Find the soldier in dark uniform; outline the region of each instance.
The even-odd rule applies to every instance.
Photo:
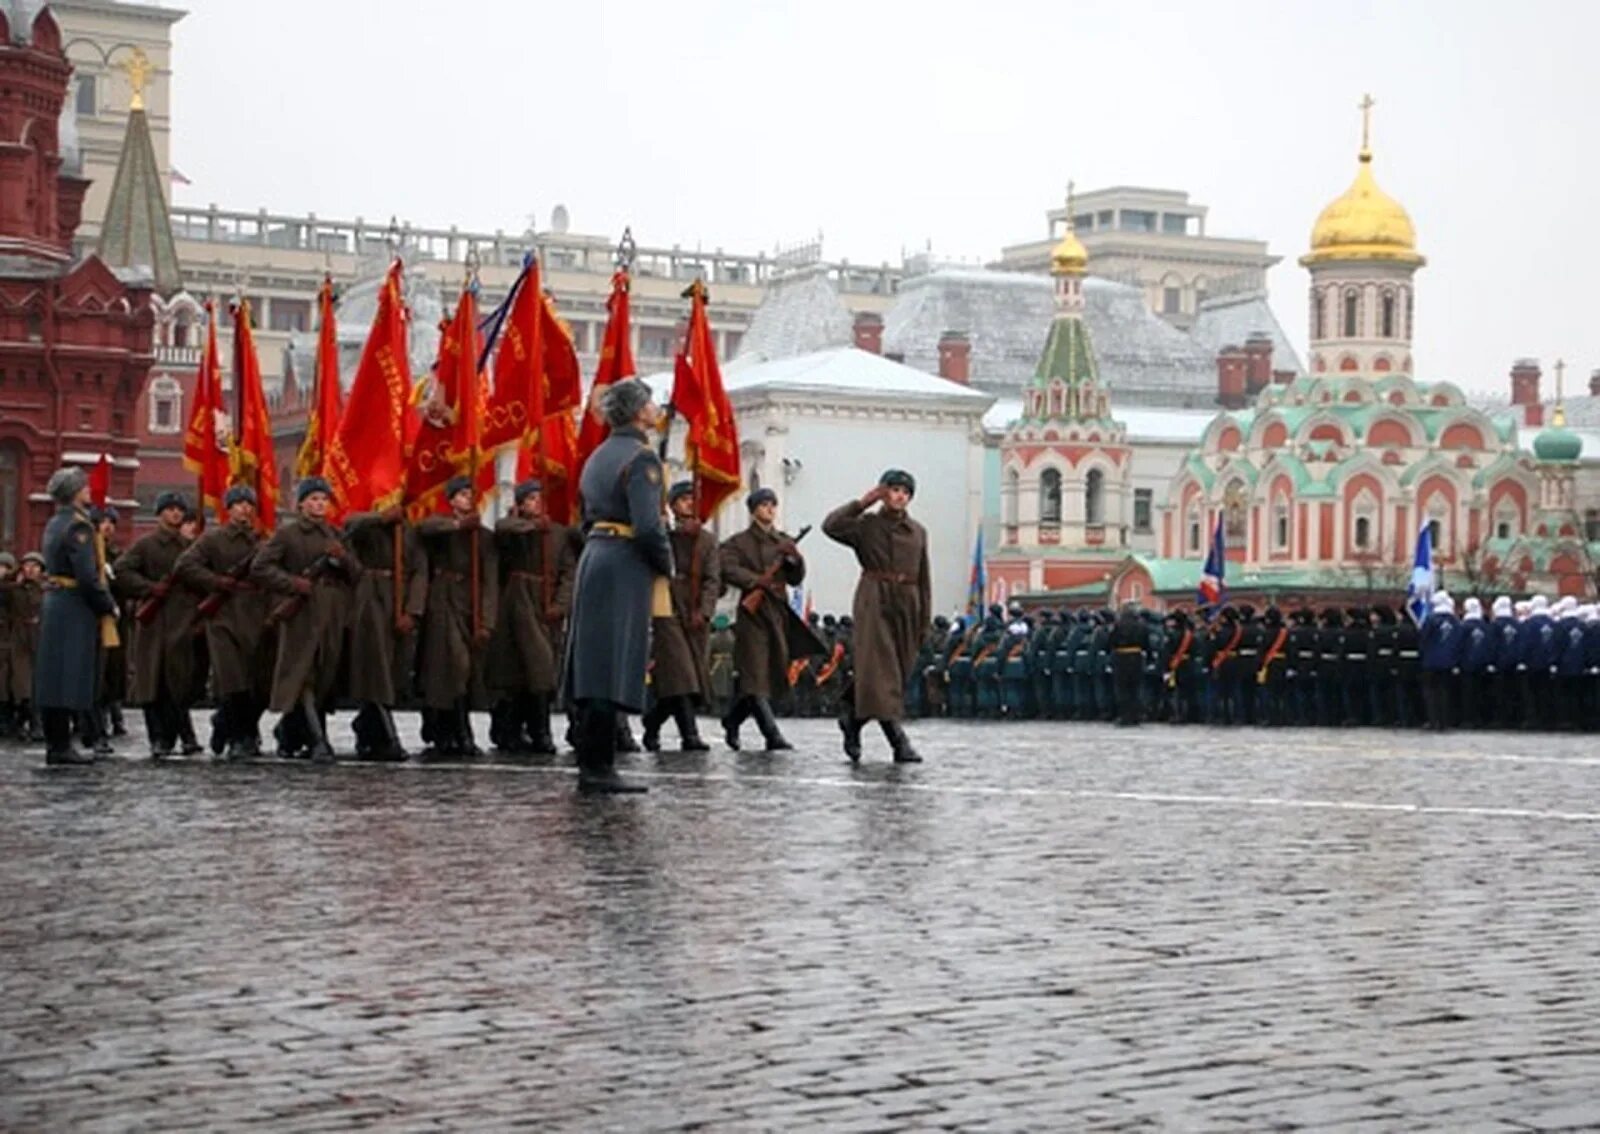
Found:
[[[580,483],[586,543],[577,567],[565,667],[566,689],[578,716],[579,790],[603,793],[636,792],[646,789],[622,780],[614,768],[619,714],[644,711],[652,616],[670,611],[669,581],[673,572],[671,545],[662,519],[663,491],[662,463],[645,439],[660,417],[648,386],[635,378],[611,384],[600,401],[611,434],[586,461]]]
[[[1039,612],[1036,625],[1029,641],[1026,663],[1031,682],[1031,705],[1037,719],[1057,719],[1057,709],[1054,697],[1054,660],[1058,627],[1054,611],[1044,610]]]
[[[1203,678],[1203,666],[1197,648],[1199,636],[1195,631],[1190,615],[1179,609],[1168,616],[1162,668],[1168,692],[1169,720],[1175,724],[1189,724],[1201,721],[1200,684]]]
[[[1394,700],[1393,691],[1396,679],[1396,656],[1398,633],[1393,608],[1379,603],[1371,608],[1369,677],[1371,722],[1374,726],[1391,727],[1394,721]]]
[[[426,611],[427,561],[413,530],[405,522],[403,508],[397,504],[378,512],[357,513],[346,516],[342,539],[361,572],[355,583],[345,651],[346,668],[345,694],[360,705],[353,722],[358,758],[377,761],[400,761],[407,756],[392,715],[406,695],[416,647],[416,631]]]
[[[91,763],[95,757],[75,749],[72,743],[72,716],[94,710],[101,652],[114,628],[116,605],[106,585],[106,558],[87,510],[89,498],[87,475],[73,466],[53,473],[46,489],[59,508],[43,533],[44,565],[50,584],[43,597],[34,689],[46,739],[46,764],[67,765]]]
[[[1090,640],[1090,657],[1091,675],[1095,693],[1095,703],[1097,719],[1108,722],[1116,719],[1117,709],[1114,684],[1113,657],[1110,643],[1111,633],[1117,619],[1116,613],[1108,608],[1099,610]]]
[[[1491,722],[1491,696],[1490,675],[1496,642],[1492,626],[1483,619],[1481,600],[1474,596],[1465,599],[1461,625],[1463,640],[1460,658],[1460,685],[1461,695],[1459,719],[1464,728],[1486,728]]]
[[[1078,610],[1068,641],[1071,663],[1072,699],[1074,707],[1073,720],[1088,721],[1099,719],[1099,709],[1096,702],[1096,684],[1093,653],[1093,640],[1096,624],[1094,613],[1088,609]]]
[[[1212,632],[1213,646],[1211,668],[1213,691],[1211,724],[1232,725],[1239,723],[1240,700],[1238,687],[1240,675],[1239,652],[1244,633],[1244,627],[1237,609],[1230,605],[1223,607]]]
[[[944,667],[944,648],[950,632],[950,621],[945,615],[936,615],[925,640],[925,659],[921,669],[925,699],[925,715],[932,718],[945,716],[948,711],[948,692],[947,677]]]
[[[1397,619],[1395,654],[1395,682],[1391,694],[1396,713],[1395,722],[1401,728],[1415,727],[1422,720],[1421,695],[1421,667],[1420,628],[1407,613]]]
[[[1273,727],[1280,727],[1292,722],[1288,673],[1292,664],[1290,649],[1290,629],[1284,622],[1282,611],[1275,605],[1269,605],[1264,613],[1261,625],[1264,642],[1255,672],[1247,677],[1256,687],[1255,715],[1257,723]]]
[[[785,586],[799,586],[804,580],[807,567],[793,539],[775,527],[778,496],[769,488],[760,488],[747,495],[746,505],[751,517],[751,526],[722,543],[720,560],[724,581],[742,595],[735,623],[735,664],[739,698],[722,722],[729,748],[739,749],[739,728],[746,719],[754,718],[762,734],[767,752],[793,748],[779,730],[770,701],[786,687],[789,660],[785,611],[787,600]]]
[[[127,699],[128,679],[128,661],[127,646],[133,635],[133,625],[129,610],[119,608],[117,631],[118,644],[104,649],[99,700],[102,734],[117,738],[127,735],[122,706]],[[101,538],[108,565],[120,556],[122,549],[117,530],[120,517],[116,509],[108,504],[103,508],[91,510],[91,517]]]
[[[425,735],[433,755],[472,756],[479,754],[469,715],[475,703],[486,699],[484,676],[490,640],[498,614],[499,574],[493,533],[483,528],[471,477],[459,476],[448,481],[445,489],[450,515],[426,517],[415,528],[429,564],[429,586],[419,645],[418,667],[425,714]],[[474,565],[477,572],[476,599],[473,584]]]
[[[19,738],[28,743],[36,739],[40,732],[34,693],[34,659],[37,650],[44,592],[45,558],[39,551],[24,553],[17,577],[9,582],[4,593],[12,645],[8,676]]]
[[[1141,684],[1148,634],[1138,608],[1134,603],[1126,603],[1108,635],[1108,644],[1113,670],[1117,723],[1122,726],[1137,726],[1142,720]]]
[[[16,587],[18,563],[14,555],[0,550],[0,740],[12,736],[16,722],[15,715],[17,702],[12,683],[15,631],[11,602],[11,597]]]
[[[269,620],[277,629],[277,648],[268,708],[286,715],[280,735],[282,756],[308,755],[314,762],[329,763],[335,756],[326,735],[325,720],[340,675],[348,623],[353,611],[353,591],[362,571],[327,518],[333,492],[322,477],[304,477],[295,489],[299,516],[279,526],[255,554],[249,578],[272,596]]]
[[[1239,621],[1239,640],[1231,664],[1232,723],[1238,725],[1252,725],[1256,723],[1256,709],[1257,681],[1261,652],[1264,647],[1264,629],[1257,619],[1254,606],[1242,603],[1238,609]]]
[[[499,615],[487,657],[488,684],[499,696],[492,713],[491,740],[502,751],[548,754],[556,751],[550,727],[551,706],[557,690],[559,673],[555,642],[569,605],[574,561],[568,530],[545,515],[541,481],[529,478],[514,489],[515,513],[498,521],[494,534],[500,577]]]
[[[944,645],[942,668],[946,675],[948,695],[948,716],[966,720],[976,714],[975,689],[973,679],[973,657],[976,647],[976,639],[981,630],[981,620],[974,612],[956,618]]]
[[[727,615],[719,613],[712,618],[709,654],[710,689],[711,709],[717,717],[725,716],[731,708],[736,695],[733,670],[734,662],[734,635],[731,621]]]
[[[1343,618],[1338,608],[1331,606],[1321,609],[1317,639],[1318,650],[1317,719],[1320,726],[1336,727],[1343,721],[1343,675],[1341,663],[1343,648]]]
[[[660,751],[660,728],[670,718],[677,723],[683,752],[709,750],[698,731],[697,714],[707,703],[710,693],[709,658],[709,628],[722,587],[716,539],[696,517],[693,481],[680,481],[669,491],[669,506],[674,522],[670,537],[675,572],[671,581],[672,608],[670,616],[655,618],[652,623],[652,690],[655,702],[644,718],[643,746],[650,751]],[[800,683],[816,687],[807,675],[801,675]]]
[[[227,524],[213,526],[181,553],[175,566],[178,577],[193,593],[203,596],[198,617],[207,638],[214,693],[221,706],[213,722],[212,751],[234,761],[260,755],[258,724],[269,694],[272,640],[265,627],[268,606],[265,594],[248,579],[260,541],[256,525],[256,494],[249,486],[234,485],[225,492],[224,503],[229,515]],[[216,608],[207,617],[204,611],[208,604]]]
[[[1513,603],[1509,597],[1502,595],[1495,599],[1492,608],[1492,623],[1493,643],[1489,670],[1492,706],[1494,710],[1493,723],[1498,728],[1513,728],[1520,718],[1520,683],[1517,672],[1517,622],[1513,614]]]
[[[1342,644],[1340,666],[1343,681],[1344,727],[1358,727],[1369,724],[1368,695],[1371,642],[1371,631],[1367,610],[1357,606],[1346,609],[1346,622]]]
[[[1318,668],[1318,653],[1317,634],[1313,612],[1303,607],[1293,612],[1288,644],[1290,667],[1288,680],[1290,705],[1289,718],[1293,724],[1303,727],[1314,725],[1316,721],[1316,688]]]
[[[1460,622],[1455,612],[1454,601],[1446,590],[1434,593],[1431,611],[1421,629],[1422,673],[1427,730],[1446,731],[1454,727],[1454,707],[1463,641]]]
[[[132,674],[131,700],[142,706],[153,758],[170,756],[185,731],[195,690],[197,656],[193,637],[197,596],[177,578],[176,564],[187,544],[180,530],[189,507],[181,492],[163,492],[154,503],[159,527],[134,543],[113,563],[113,588],[119,600],[134,606],[136,622],[131,650]],[[199,744],[185,737],[182,749],[187,756],[200,751]]]

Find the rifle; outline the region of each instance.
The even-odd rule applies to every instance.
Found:
[[[232,594],[234,590],[224,589],[210,594],[198,604],[197,613],[200,619],[209,619],[214,617]],[[233,579],[237,583],[243,582],[249,575],[256,553],[254,549],[227,573],[225,577]]]
[[[786,556],[781,556],[759,576],[754,586],[741,600],[740,605],[747,613],[754,614],[759,610],[767,593],[766,588],[776,580],[779,571],[784,565]],[[789,543],[796,545],[804,538],[811,529],[811,525],[805,525]]]
[[[178,577],[175,566],[156,584],[151,593],[142,599],[136,608],[134,617],[138,624],[148,626],[154,622],[163,608],[172,587],[177,584]]]
[[[309,596],[298,592],[279,603],[270,611],[265,624],[270,627],[284,623],[296,616],[303,608]],[[341,561],[326,552],[312,561],[298,576],[314,581],[335,567]]]

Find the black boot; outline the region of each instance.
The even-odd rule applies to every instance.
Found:
[[[627,782],[618,775],[614,766],[619,714],[607,703],[583,705],[579,710],[581,717],[578,733],[579,780],[578,791],[588,794],[638,794],[647,791],[646,787]]]
[[[861,734],[866,722],[848,713],[839,718],[839,726],[843,735],[843,750],[852,763],[858,763],[862,756]]]
[[[109,706],[108,711],[111,735],[118,738],[126,736],[127,732],[123,711],[122,702],[112,702]]]
[[[335,754],[326,736],[324,721],[313,694],[308,688],[302,695],[300,705],[304,724],[310,735],[310,758],[315,764],[330,764],[335,760]]]
[[[753,715],[765,741],[765,750],[769,752],[777,751],[792,750],[793,746],[781,733],[769,701],[764,698],[753,698]]]
[[[550,698],[545,695],[532,695],[529,699],[527,728],[529,737],[529,749],[532,753],[540,755],[554,755],[557,750],[551,731],[550,720]]]
[[[203,748],[198,739],[194,728],[192,714],[188,709],[173,705],[170,709],[172,716],[172,731],[180,742],[183,755],[191,756],[202,752]]]
[[[42,711],[42,727],[46,743],[46,764],[50,766],[77,766],[94,764],[95,756],[75,748],[72,737],[72,710],[51,708]]]
[[[90,710],[78,715],[79,735],[84,744],[88,746],[96,759],[103,759],[115,754],[109,737],[102,727],[102,719],[98,710]]]
[[[371,753],[371,759],[384,762],[403,762],[409,757],[398,735],[392,712],[387,706],[373,704],[373,709],[380,734],[377,742]]]
[[[618,713],[616,729],[616,752],[623,754],[634,754],[641,751],[639,744],[633,736],[626,714]]]
[[[659,753],[661,749],[660,730],[671,714],[669,701],[659,700],[641,717],[643,726],[642,743],[644,750],[654,753]]]
[[[729,748],[736,751],[740,750],[740,739],[739,732],[741,724],[751,715],[753,698],[746,696],[736,698],[727,715],[722,718],[721,722],[725,735],[725,742]]]
[[[458,737],[458,754],[468,759],[483,756],[483,750],[476,744],[471,721],[469,699],[463,696],[457,703],[455,710],[455,730]]]
[[[173,754],[174,738],[168,735],[168,724],[164,713],[159,705],[152,704],[143,706],[142,711],[150,747],[150,751],[152,759],[161,759]]]
[[[492,747],[499,752],[518,753],[524,749],[521,740],[521,716],[517,698],[508,696],[495,701],[490,710],[490,727],[489,736]]]
[[[683,697],[676,700],[674,706],[674,717],[680,732],[681,740],[681,751],[686,752],[700,752],[709,751],[710,747],[702,738],[698,731],[697,717],[692,699],[688,697]]]
[[[911,763],[922,762],[922,757],[915,751],[903,729],[898,721],[881,721],[880,726],[893,751],[893,758],[895,763]]]

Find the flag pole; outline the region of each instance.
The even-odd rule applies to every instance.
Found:
[[[392,529],[393,615],[397,633],[404,618],[404,538],[406,521],[405,504],[405,490],[403,485],[400,492],[400,516]],[[390,256],[390,272],[395,290],[394,301],[404,312],[402,286],[404,278],[403,271],[395,272],[401,264],[398,243],[398,230],[392,218],[385,237]],[[407,465],[405,447],[405,427],[403,416],[400,430],[396,436],[403,482]],[[409,356],[409,331],[406,336],[405,350]],[[391,280],[386,280],[384,286],[391,286]],[[411,391],[407,390],[406,395],[409,401]]]
[[[470,564],[469,592],[472,632],[475,640],[481,635],[482,623],[480,569],[480,540],[481,514],[480,525],[472,530],[469,548]],[[472,412],[477,413],[478,376],[476,342],[458,343],[458,350],[465,352],[472,360],[472,370],[465,380],[471,384],[471,402],[467,403],[467,391],[457,390],[457,406],[467,405]],[[468,456],[468,471],[471,495],[475,506],[478,468],[478,447],[476,429],[472,429]],[[465,261],[466,277],[461,302],[465,303],[468,292],[475,289],[477,280],[478,257],[475,247],[470,247]],[[476,337],[475,322],[470,332]]]

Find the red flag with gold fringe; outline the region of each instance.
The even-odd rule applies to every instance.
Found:
[[[322,462],[323,475],[330,481],[338,506],[347,513],[383,509],[400,503],[404,492],[407,445],[416,426],[408,349],[408,317],[401,293],[403,266],[398,259],[392,263],[379,292],[376,312],[351,386],[349,399]]]
[[[335,436],[339,430],[342,412],[337,335],[331,277],[325,277],[318,296],[319,330],[314,370],[314,385],[305,436],[296,456],[295,477],[326,476],[325,465]]]
[[[698,517],[703,521],[709,520],[725,500],[739,491],[742,482],[737,427],[721,376],[706,309],[706,293],[703,283],[697,279],[690,289],[691,311],[684,347],[676,356],[672,404],[689,425],[686,443],[686,463],[695,481]]]
[[[193,405],[184,437],[183,462],[186,469],[198,477],[199,500],[197,506],[202,515],[209,506],[220,518],[222,514],[222,498],[228,485],[231,423],[223,406],[221,370],[216,333],[216,321],[213,303],[207,300],[205,307],[207,328],[206,340],[196,378]]]
[[[254,339],[249,300],[242,299],[234,307],[234,338],[235,374],[238,385],[240,412],[238,434],[233,453],[233,481],[253,488],[257,498],[257,527],[268,533],[276,527],[278,483],[275,451],[257,351]]]
[[[631,342],[630,278],[627,268],[619,268],[612,276],[612,290],[607,304],[608,318],[595,377],[586,404],[578,437],[574,476],[581,476],[582,468],[591,454],[611,432],[599,410],[599,401],[606,388],[615,382],[633,376],[636,371]]]
[[[416,519],[446,507],[442,489],[456,475],[475,475],[484,463],[481,447],[482,433],[483,379],[477,367],[479,347],[475,288],[464,286],[453,318],[442,327],[439,351],[431,390],[422,407],[422,421],[411,447],[406,486],[407,511]]]

